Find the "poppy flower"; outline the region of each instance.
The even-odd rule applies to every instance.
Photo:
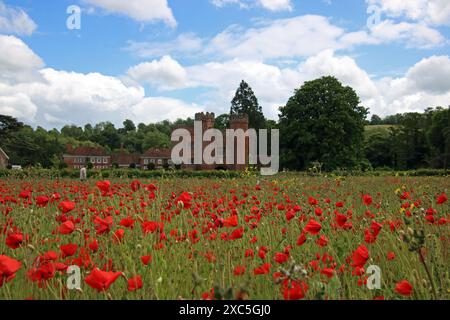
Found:
[[[141,262],[145,265],[147,266],[152,260],[152,256],[150,255],[146,255],[148,256],[142,256],[141,258]]]
[[[317,235],[321,230],[322,227],[320,223],[319,223],[313,219],[311,219],[308,223],[304,229],[304,231],[313,235]]]
[[[371,196],[367,194],[363,195],[363,201],[366,206],[370,206],[368,205],[372,204],[373,201]]]
[[[228,218],[223,220],[223,226],[226,227],[236,227],[238,224],[238,217],[237,215],[233,215]]]
[[[327,246],[328,242],[327,236],[326,238],[324,235],[322,235],[318,238],[320,239],[317,239],[316,243],[321,247],[323,247]]]
[[[75,203],[70,201],[63,201],[58,205],[58,209],[64,214],[66,214],[74,210],[75,208]]]
[[[137,276],[128,280],[128,291],[132,292],[140,289],[144,286],[143,285],[142,279],[140,275]]]
[[[236,266],[234,269],[234,274],[235,276],[239,276],[244,274],[246,270],[246,267],[244,266]]]
[[[388,260],[391,261],[395,259],[395,253],[393,252],[388,252],[387,257]]]
[[[442,193],[437,199],[437,204],[441,205],[442,204],[443,204],[448,201],[448,199],[445,193]]]
[[[396,284],[395,291],[401,295],[405,296],[409,296],[412,294],[413,290],[413,288],[411,284],[406,280],[402,280]]]
[[[297,241],[297,245],[300,246],[304,244],[307,240],[305,233],[303,232],[299,237]]]
[[[288,261],[289,257],[289,254],[283,253],[275,253],[274,259],[276,263],[282,264]]]
[[[65,235],[71,234],[75,229],[75,226],[73,222],[69,220],[60,225],[59,229],[59,233]]]
[[[19,233],[12,233],[8,235],[6,239],[6,244],[9,248],[14,249],[15,249],[19,248],[23,241],[23,234]]]
[[[39,196],[36,198],[36,202],[37,206],[42,207],[48,206],[47,205],[50,199],[46,196]]]
[[[235,240],[239,239],[243,237],[244,229],[242,226],[241,228],[235,229],[231,234],[229,237],[230,240]]]
[[[181,206],[181,208],[186,209],[187,209],[191,208],[192,204],[191,202],[192,200],[192,195],[187,192],[182,192],[179,197],[175,200],[175,204],[176,202],[177,206]]]
[[[266,263],[261,266],[254,269],[254,275],[264,275],[269,274],[271,265],[272,264]]]
[[[106,180],[104,181],[98,181],[96,184],[97,188],[104,194],[108,193],[110,189],[111,183],[110,181]]]
[[[2,287],[4,283],[6,283],[14,279],[15,277],[15,273],[19,270],[21,266],[21,262],[18,261],[5,255],[0,255],[0,287]]]
[[[78,245],[74,244],[69,244],[65,245],[61,245],[60,248],[62,255],[63,260],[64,258],[69,257],[75,255],[76,252],[78,248]]]
[[[306,293],[308,289],[308,285],[305,282],[301,281],[293,281],[285,280],[282,286],[283,296],[285,300],[299,300],[304,298]]]
[[[86,277],[85,281],[88,285],[99,292],[103,292],[109,289],[109,287],[123,274],[120,272],[110,272],[102,271],[97,268],[96,268]]]
[[[369,252],[366,246],[362,245],[361,245],[353,252],[352,259],[353,262],[352,262],[351,266],[357,268],[363,268],[369,258]]]
[[[93,252],[97,252],[99,248],[99,245],[97,240],[95,238],[89,245],[89,249]]]

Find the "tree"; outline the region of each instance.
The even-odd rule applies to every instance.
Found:
[[[372,125],[381,125],[383,122],[381,118],[377,115],[373,114],[375,115],[372,115],[370,123]]]
[[[346,168],[352,168],[360,164],[363,159],[364,125],[368,110],[360,105],[359,97],[351,87],[345,87],[334,77],[328,76],[313,81],[307,82],[299,89],[297,89],[286,105],[280,109],[280,131],[283,165],[293,169],[306,169],[311,162],[318,161],[323,164],[323,169],[332,170],[339,167]]]
[[[242,81],[231,103],[230,115],[239,114],[247,114],[249,118],[249,127],[257,130],[260,129],[265,128],[265,118],[261,108],[255,95],[253,91],[249,85],[243,80]]]
[[[18,121],[17,119],[10,116],[4,115],[0,115],[0,138],[2,139],[6,137],[8,135],[14,132],[16,132],[23,128],[23,123]]]
[[[450,107],[447,109],[438,109],[432,113],[431,117],[432,121],[430,126],[427,131],[427,138],[432,149],[431,154],[431,158],[434,166],[443,168],[447,170],[450,163]]]
[[[148,133],[147,133],[144,139],[143,144],[143,150],[146,150],[150,148],[168,148],[170,145],[170,140],[168,136],[161,132],[157,131],[153,131]]]
[[[215,128],[220,130],[224,130],[228,128],[229,126],[229,121],[230,117],[229,114],[223,114],[219,116],[215,119]]]
[[[137,131],[136,130],[136,126],[132,120],[131,120],[128,119],[123,122],[123,128],[119,129],[119,133],[121,134],[125,134],[133,132]]]

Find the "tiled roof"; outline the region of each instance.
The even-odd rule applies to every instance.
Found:
[[[171,151],[170,149],[162,148],[150,148],[152,149],[148,149],[142,156],[144,158],[171,158]]]
[[[138,164],[140,161],[140,154],[131,154],[121,153],[117,153],[112,155],[112,162],[114,163],[118,163],[119,165],[123,165]]]
[[[108,156],[108,155],[104,149],[100,147],[79,147],[75,148],[68,148],[67,152],[65,152],[69,155],[84,156]]]

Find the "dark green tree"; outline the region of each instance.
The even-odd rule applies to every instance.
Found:
[[[319,161],[325,170],[332,170],[338,168],[352,168],[359,165],[363,159],[364,127],[366,117],[368,113],[367,109],[361,106],[359,98],[352,88],[344,86],[334,77],[328,76],[313,81],[307,82],[290,98],[286,106],[280,109],[280,146],[282,150],[282,162],[286,167],[294,169],[306,169],[312,162]]]
[[[264,128],[266,123],[262,108],[259,104],[257,99],[253,91],[249,85],[243,80],[242,81],[231,103],[231,107],[230,114],[247,114],[249,118],[249,127],[257,130]]]
[[[219,116],[215,119],[215,128],[220,130],[224,130],[228,128],[229,126],[229,121],[230,117],[229,114],[223,114]]]
[[[16,132],[23,128],[23,123],[18,121],[16,118],[10,116],[4,115],[0,115],[0,140],[7,137],[9,135],[14,132]]]

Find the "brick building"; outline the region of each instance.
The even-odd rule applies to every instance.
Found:
[[[98,147],[83,147],[73,148],[69,145],[66,153],[63,157],[65,162],[69,168],[78,169],[84,166],[87,166],[89,162],[93,164],[93,169],[105,169],[117,166],[120,168],[128,168],[133,167],[145,170],[151,168],[160,169],[174,166],[171,157],[172,148],[152,148],[146,151],[142,154],[130,154],[125,152],[122,144],[120,152],[111,154],[107,153],[104,148]],[[237,164],[237,152],[235,152],[234,164],[225,164],[226,156],[226,135],[223,131],[223,150],[218,151],[223,159],[223,163],[209,165],[205,164],[182,164],[180,168],[192,170],[215,170],[219,169],[230,170],[244,170],[249,159],[249,139],[245,137],[245,151],[244,149],[245,164]],[[206,112],[208,113],[197,113],[194,120],[202,122],[202,131],[203,135],[208,129],[214,128],[215,122],[215,114]],[[248,130],[248,115],[230,115],[229,129],[242,129],[244,132]],[[192,142],[191,159],[191,163],[194,163],[194,147],[195,133],[194,126],[180,126],[179,129],[185,129],[190,133]],[[202,142],[202,154],[205,149],[211,142]],[[235,138],[234,145],[235,151],[237,148],[237,142]]]
[[[0,169],[5,169],[8,165],[9,158],[8,156],[0,146]]]
[[[153,167],[157,169],[169,167],[173,166],[171,159],[171,149],[159,148],[151,148],[144,153],[140,158],[140,167],[144,169],[151,167]]]
[[[74,148],[68,144],[66,152],[63,156],[63,161],[67,164],[69,168],[75,169],[79,169],[84,166],[88,166],[89,163],[91,163],[94,169],[107,169],[112,167],[111,155],[108,154],[104,148],[100,147],[80,147]]]
[[[215,170],[219,169],[230,170],[245,170],[249,159],[249,139],[245,138],[245,151],[244,149],[245,164],[237,164],[237,152],[235,152],[234,164],[225,164],[226,156],[226,136],[225,131],[222,131],[223,139],[223,150],[219,151],[221,157],[223,157],[223,164],[215,164],[209,165],[204,163],[202,164],[183,164],[181,168],[196,170]],[[240,114],[242,115],[231,115],[229,122],[229,129],[242,129],[244,132],[248,130],[249,124],[248,115]],[[195,121],[202,121],[202,131],[203,135],[207,130],[214,128],[215,122],[215,114],[207,112],[208,113],[197,113],[195,116]],[[184,126],[179,128],[188,130],[190,132],[192,141],[192,146],[191,163],[194,163],[194,144],[195,136],[194,127],[188,127]],[[202,142],[202,154],[205,149],[211,142]],[[237,141],[234,141],[234,147],[237,151]]]

